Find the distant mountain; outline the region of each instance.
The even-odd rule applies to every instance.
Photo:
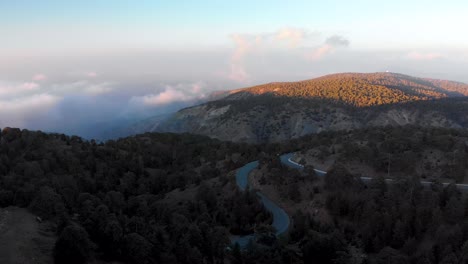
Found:
[[[370,74],[358,73],[343,73],[330,75],[310,80],[295,82],[279,82],[266,84],[238,90],[236,90],[225,99],[230,100],[235,100],[249,98],[256,96],[269,95],[280,97],[311,99],[327,99],[338,103],[342,103],[360,107],[424,100],[445,98],[459,96],[468,96],[468,85],[462,83],[440,80],[418,78],[396,73],[374,73]]]
[[[465,111],[468,107],[468,85],[457,82],[419,78],[393,73],[345,73],[329,75],[311,80],[295,82],[283,82],[271,83],[228,92],[220,99],[181,110],[166,120],[158,124],[152,131],[177,132],[188,132],[205,135],[224,140],[248,142],[270,142],[280,141],[326,130],[335,130],[352,129],[373,126],[400,125],[411,124],[427,126],[459,128],[468,127],[468,116]]]

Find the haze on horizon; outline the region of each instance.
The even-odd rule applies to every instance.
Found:
[[[301,80],[338,72],[368,72],[391,71],[417,76],[468,82],[468,36],[466,32],[468,5],[467,1],[374,1],[366,0],[350,2],[337,0],[315,3],[308,1],[216,1],[142,1],[134,2],[119,0],[85,1],[18,0],[14,1],[0,1],[0,33],[2,37],[0,53],[0,127],[7,126],[82,134],[102,123],[130,122],[155,115],[170,112],[204,99],[213,91],[232,89],[267,82]]]

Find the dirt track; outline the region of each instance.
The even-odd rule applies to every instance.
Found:
[[[5,264],[32,264],[53,263],[52,254],[55,238],[54,234],[49,230],[49,224],[37,222],[34,215],[30,213],[24,208],[10,207],[0,209],[0,263]]]

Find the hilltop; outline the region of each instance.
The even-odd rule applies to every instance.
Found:
[[[230,91],[223,98],[181,110],[156,126],[153,131],[176,132],[187,132],[205,135],[223,140],[258,143],[263,142],[277,142],[327,130],[346,130],[377,126],[417,125],[427,127],[463,128],[468,126],[468,117],[465,113],[468,106],[468,85],[463,83],[441,80],[419,78],[395,73],[343,73],[324,76],[316,79],[294,82],[277,82]]]
[[[278,97],[309,99],[325,99],[330,100],[336,103],[342,103],[358,107],[374,106],[378,105],[444,98],[468,95],[468,85],[462,83],[442,80],[417,78],[406,75],[394,73],[344,73],[328,75],[314,79],[296,82],[277,82],[260,85],[234,91],[230,95],[226,97],[226,100],[234,100],[251,98],[253,96],[270,95]]]

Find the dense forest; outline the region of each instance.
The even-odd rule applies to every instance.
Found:
[[[348,167],[355,166],[370,168],[373,173],[390,178],[406,177],[411,175],[420,177],[426,180],[451,180],[459,183],[468,180],[468,133],[464,130],[437,128],[424,128],[413,126],[369,128],[359,130],[347,131],[327,132],[304,137],[296,141],[304,158],[309,157],[318,161],[322,161],[329,157],[333,157],[334,162],[343,164]]]
[[[226,100],[234,100],[255,95],[259,95],[270,94],[275,96],[306,99],[307,98],[325,99],[358,107],[362,107],[416,101],[442,98],[458,96],[468,96],[468,85],[462,83],[429,79],[417,78],[405,75],[392,73],[378,73],[368,74],[346,73],[329,75],[315,79],[297,82],[278,82],[266,84],[238,90],[227,97]]]
[[[346,169],[342,160],[338,160],[325,177],[318,177],[310,164],[302,171],[288,168],[279,161],[278,153],[307,150],[316,145],[330,146],[337,142],[352,144],[341,149],[351,159],[362,159],[363,146],[353,144],[364,140],[380,142],[368,158],[382,159],[382,168],[386,167],[385,158],[390,153],[396,158],[409,149],[418,150],[421,144],[450,152],[467,150],[464,140],[467,135],[463,131],[410,127],[399,129],[386,128],[354,132],[326,132],[283,143],[254,145],[218,141],[203,136],[149,133],[107,142],[85,141],[78,137],[7,128],[1,130],[0,147],[0,207],[14,206],[25,207],[46,221],[53,222],[57,236],[54,252],[55,263],[86,263],[93,260],[132,263],[404,263],[466,263],[468,256],[468,199],[453,184],[445,187],[436,181],[431,187],[422,187],[416,174],[400,177],[390,185],[381,176],[365,183]],[[271,236],[272,215],[266,211],[253,190],[241,192],[235,183],[234,171],[252,160],[260,160],[260,165],[252,180],[277,192],[291,219],[290,231],[280,237]],[[235,235],[243,235],[257,233],[256,239],[244,248],[231,244],[230,238]],[[323,200],[319,207],[311,211],[308,206]]]
[[[423,188],[417,177],[402,179],[392,184],[386,183],[382,178],[378,178],[365,185],[355,176],[338,166],[330,171],[325,178],[322,191],[326,202],[325,207],[333,220],[324,224],[299,210],[294,216],[294,227],[291,233],[291,243],[298,242],[303,255],[304,263],[400,263],[466,263],[468,259],[468,223],[465,219],[468,215],[468,202],[453,184],[445,188],[436,183],[430,188]]]
[[[271,223],[271,215],[265,210],[255,194],[248,192],[240,193],[227,177],[228,172],[255,158],[259,147],[218,141],[200,136],[167,134],[146,134],[104,143],[99,143],[59,134],[49,134],[9,128],[1,130],[0,147],[0,207],[14,206],[27,207],[43,219],[55,222],[58,239],[56,243],[55,258],[57,263],[83,263],[94,258],[125,261],[131,263],[205,263],[222,262],[225,256],[225,249],[230,243],[229,236],[253,233],[254,226]],[[176,189],[182,190],[195,187],[196,191],[194,199],[175,203],[164,199],[166,194]],[[213,184],[213,178],[220,183]]]
[[[362,147],[356,146],[354,142],[359,142],[365,139],[370,142],[374,140],[382,142],[375,152],[367,157],[377,160],[387,157],[387,153],[378,154],[378,151],[393,149],[391,159],[399,157],[394,163],[396,172],[399,165],[411,162],[404,152],[413,149],[416,153],[419,149],[432,148],[460,153],[454,165],[459,166],[468,164],[468,158],[460,152],[466,152],[465,141],[468,135],[464,131],[444,129],[429,129],[413,127],[343,132],[326,132],[305,137],[287,144],[291,147],[299,149],[314,146],[320,146],[320,141],[326,144],[336,141],[353,145],[346,148],[345,152],[346,158],[339,159],[331,168],[325,177],[317,176],[312,165],[306,163],[304,170],[300,171],[284,166],[276,155],[265,155],[260,158],[260,169],[253,175],[259,179],[257,187],[274,197],[279,197],[280,202],[292,216],[293,225],[290,230],[286,245],[279,242],[266,250],[255,246],[243,253],[245,263],[255,263],[260,259],[265,263],[429,263],[468,263],[468,200],[466,195],[453,184],[444,186],[436,179],[431,186],[423,187],[420,182],[422,178],[415,174],[401,174],[388,183],[382,175],[364,183],[360,177],[349,172],[344,165],[345,159],[361,159],[359,151]]]

